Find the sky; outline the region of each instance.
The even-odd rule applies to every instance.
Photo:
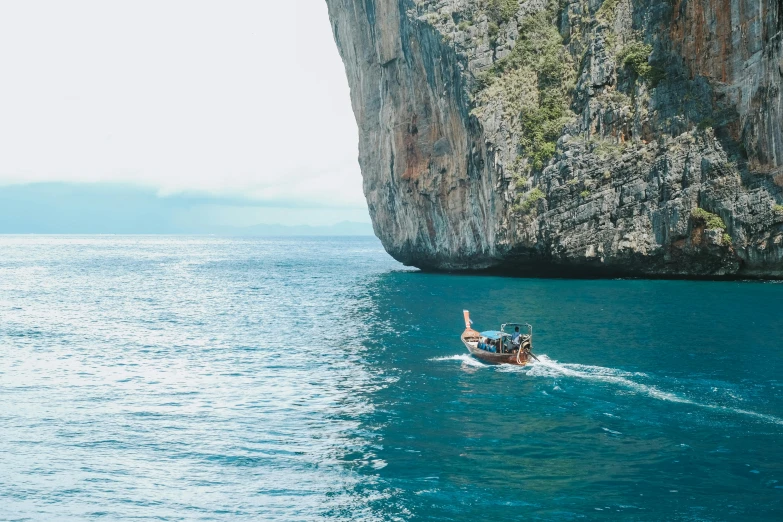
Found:
[[[208,199],[213,219],[238,226],[268,223],[324,225],[344,221],[369,222],[357,159],[357,132],[343,66],[334,42],[324,0],[288,0],[281,2],[250,0],[137,0],[130,2],[99,0],[26,0],[22,2],[0,2],[0,160],[0,196],[13,185],[25,185],[29,199],[40,189],[48,194],[60,187],[60,205],[81,205],[101,187],[129,187],[145,191],[149,197],[190,202],[198,206]],[[129,197],[129,215],[133,215],[133,197]]]

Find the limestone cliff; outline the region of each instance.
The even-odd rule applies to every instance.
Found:
[[[335,39],[344,61],[360,136],[359,158],[374,229],[390,254],[407,264],[429,269],[494,269],[525,274],[637,275],[671,277],[783,277],[783,0],[327,0]]]

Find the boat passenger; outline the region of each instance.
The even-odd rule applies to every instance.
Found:
[[[519,346],[520,344],[521,339],[521,335],[519,326],[516,326],[511,338],[513,346],[514,345]]]
[[[522,335],[519,331],[519,326],[515,326],[514,328],[514,332],[511,336],[511,346],[515,348],[519,348],[519,346],[522,342]]]

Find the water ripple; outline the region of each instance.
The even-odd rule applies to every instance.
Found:
[[[783,516],[780,371],[783,327],[777,313],[783,305],[780,285],[646,281],[559,281],[425,274],[403,268],[387,256],[375,238],[281,239],[91,236],[0,236],[0,520],[378,520],[569,520],[610,514],[632,520],[778,520]],[[521,319],[534,323],[540,363],[527,367],[487,366],[468,355],[458,339],[464,307],[489,328],[500,320]],[[747,356],[738,356],[736,346],[746,347]]]

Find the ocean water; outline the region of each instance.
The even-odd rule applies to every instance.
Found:
[[[404,268],[388,257],[374,238],[260,239],[95,236],[87,237],[0,236],[0,520],[380,520],[783,520],[783,284],[730,282],[537,280],[426,274]],[[535,326],[534,347],[542,362],[526,368],[486,366],[468,357],[460,342],[463,308],[469,308],[477,328],[494,329],[501,321],[526,320]]]

